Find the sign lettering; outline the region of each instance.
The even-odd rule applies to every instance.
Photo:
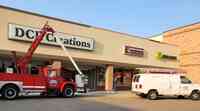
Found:
[[[125,45],[124,48],[124,54],[127,55],[133,56],[142,57],[144,56],[144,49],[143,48],[139,48],[131,46]]]
[[[78,36],[66,34],[57,32],[58,33],[53,34],[51,33],[47,33],[43,40],[42,39],[42,43],[52,45],[58,45],[56,38],[58,38],[63,42],[64,46],[72,48],[82,49],[87,50],[94,50],[94,40],[90,38],[86,38]],[[39,36],[40,30],[40,29],[29,27],[27,27],[23,26],[14,24],[9,24],[9,34],[8,39],[13,40],[29,41],[33,41],[38,34]]]

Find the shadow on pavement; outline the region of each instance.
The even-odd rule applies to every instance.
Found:
[[[120,105],[109,104],[101,102],[93,101],[85,100],[81,100],[82,102],[80,103],[83,103],[79,106],[82,108],[80,108],[81,110],[79,111],[139,111],[141,110],[132,107],[130,108],[124,107],[118,106]]]
[[[91,97],[102,97],[106,95],[77,95],[71,98],[66,98],[59,96],[61,97],[57,96],[24,96],[18,97],[14,100],[7,100],[1,97],[0,96],[0,101],[14,101],[25,100],[29,100],[33,99],[31,100],[38,99],[74,99],[88,97],[86,98]]]
[[[69,99],[68,98],[54,97],[21,97],[21,98],[11,101],[6,101],[8,100],[2,101],[0,101],[0,110],[3,111],[139,111],[139,110],[131,108],[123,107],[118,105],[101,102],[99,102],[95,100],[86,99],[82,99],[78,97]]]

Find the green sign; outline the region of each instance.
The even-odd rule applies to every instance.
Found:
[[[177,60],[177,57],[175,56],[164,54],[161,52],[157,52],[156,54],[156,58],[159,60],[165,60],[163,59],[172,60]]]

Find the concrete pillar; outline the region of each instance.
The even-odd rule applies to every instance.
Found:
[[[105,90],[108,91],[112,91],[113,89],[113,65],[109,65],[106,67],[105,78]]]
[[[60,61],[54,60],[52,63],[51,67],[54,69],[58,69],[61,69],[62,65],[62,62]],[[59,76],[61,71],[60,70],[58,72],[58,74]]]

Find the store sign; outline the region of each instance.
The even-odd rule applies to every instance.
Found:
[[[90,38],[88,38],[72,35],[62,33],[58,32],[57,32],[53,34],[51,33],[47,33],[45,37],[43,38],[42,43],[52,45],[57,45],[58,47],[58,44],[56,40],[56,38],[58,38],[63,42],[64,46],[72,48],[82,49],[87,50],[94,50],[94,40]],[[9,24],[9,34],[8,39],[13,40],[29,41],[33,41],[35,38],[39,33],[40,29],[24,26],[13,24]]]
[[[161,52],[157,52],[156,57],[157,59],[161,60],[165,59],[170,60],[177,60],[177,57],[175,56],[165,54]]]
[[[144,56],[144,49],[143,48],[139,48],[131,46],[125,45],[124,48],[124,54],[127,55],[133,56],[142,57]]]

